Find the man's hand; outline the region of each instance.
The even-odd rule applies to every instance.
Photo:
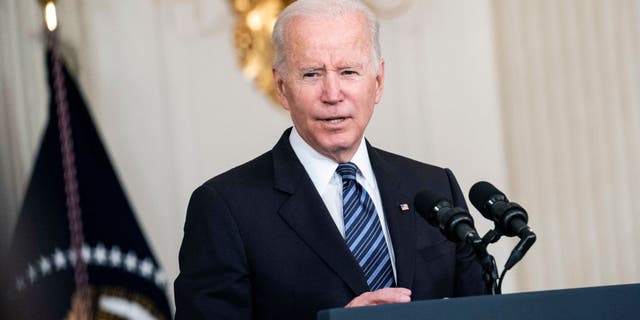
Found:
[[[411,290],[404,288],[385,288],[370,292],[366,292],[358,296],[348,303],[345,307],[351,307],[370,306],[382,304],[395,303],[403,303],[411,301]]]

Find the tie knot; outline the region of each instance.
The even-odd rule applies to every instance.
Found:
[[[343,181],[350,180],[356,180],[356,173],[358,169],[356,165],[351,162],[347,162],[349,163],[340,163],[335,171],[342,177]]]

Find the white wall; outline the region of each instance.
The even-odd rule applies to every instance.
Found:
[[[16,1],[0,0],[0,7],[0,205],[0,252],[4,253],[7,248],[30,173],[35,151],[39,143],[46,117],[48,99],[45,78],[43,35],[41,28],[41,21],[37,3],[33,1]]]
[[[540,238],[523,267],[525,276],[519,279],[520,287],[530,290],[616,284],[640,281],[640,236],[637,231],[640,226],[640,148],[640,0],[562,0],[526,1],[498,0],[495,4],[495,18],[500,56],[500,75],[510,178],[511,194],[529,208]]]

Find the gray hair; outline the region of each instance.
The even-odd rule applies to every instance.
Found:
[[[274,68],[279,72],[283,71],[286,56],[285,51],[285,26],[293,17],[330,17],[343,16],[352,13],[361,13],[367,18],[370,35],[370,43],[372,47],[372,61],[375,67],[376,72],[378,71],[381,54],[381,50],[379,40],[379,25],[376,15],[364,4],[358,0],[299,0],[292,3],[281,12],[276,21],[272,35],[272,44],[275,52],[274,63]]]

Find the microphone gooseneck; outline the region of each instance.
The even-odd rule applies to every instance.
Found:
[[[486,249],[486,244],[480,237],[475,229],[473,219],[466,209],[458,207],[454,207],[446,197],[427,190],[419,192],[415,197],[414,204],[417,212],[431,225],[438,228],[447,239],[456,243],[466,243],[472,247],[476,255],[476,257],[483,269],[483,276],[487,289],[493,294],[499,294],[500,290],[497,284],[498,274],[494,257],[489,254]]]

